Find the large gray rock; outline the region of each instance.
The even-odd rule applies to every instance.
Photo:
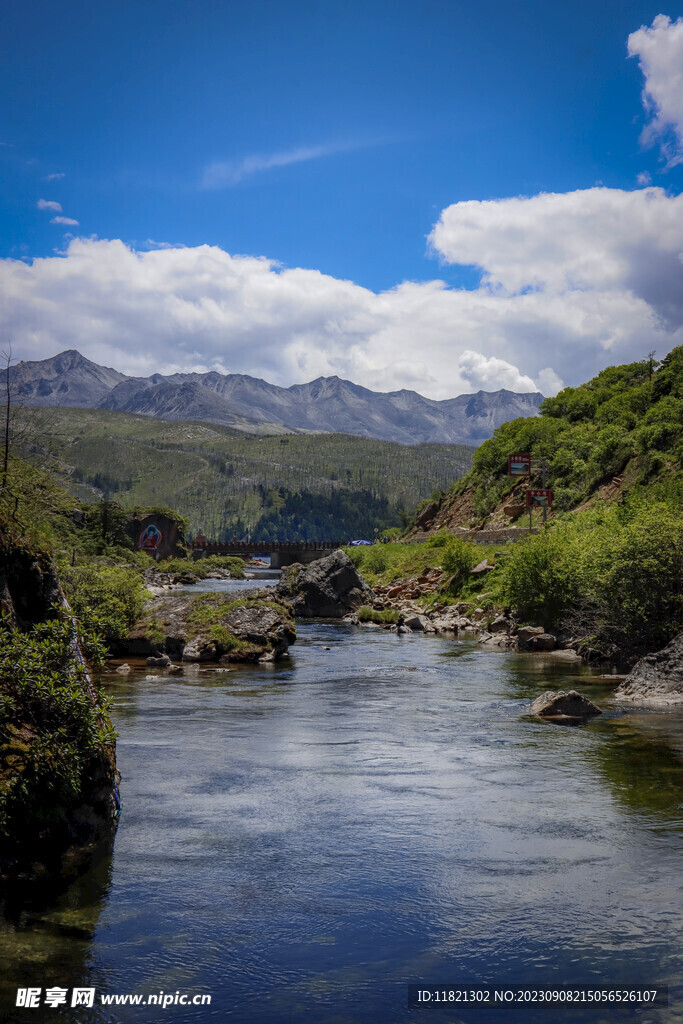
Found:
[[[582,718],[602,714],[601,710],[595,704],[575,690],[568,691],[546,691],[534,701],[531,707],[531,712],[541,717],[555,717],[559,716],[573,718]]]
[[[362,578],[345,552],[338,550],[306,567],[298,564],[285,568],[276,589],[278,596],[285,598],[291,602],[296,617],[340,618],[364,605],[372,605],[376,596]]]
[[[683,633],[681,633],[662,650],[641,658],[615,693],[616,699],[648,704],[671,705],[683,704]]]
[[[290,643],[295,641],[296,635],[290,620],[284,619],[281,612],[269,606],[238,606],[224,617],[224,624],[238,638],[266,649],[261,659],[276,660],[286,652]]]
[[[274,599],[273,590],[253,591],[242,600],[230,594],[170,595],[156,598],[148,603],[145,612],[123,641],[118,642],[119,652],[125,656],[140,654],[146,656],[148,665],[168,665],[171,659],[187,662],[226,661],[255,661],[266,656],[274,660],[284,655],[296,636],[291,610],[288,606]]]
[[[524,651],[532,649],[530,645],[533,638],[541,635],[545,632],[542,627],[524,626],[520,626],[517,632],[518,647],[520,651]]]

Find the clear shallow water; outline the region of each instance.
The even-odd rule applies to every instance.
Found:
[[[262,569],[247,569],[246,578],[241,580],[237,579],[225,580],[207,578],[183,588],[190,593],[233,593],[237,594],[251,590],[276,585],[281,575],[278,570]]]
[[[65,1018],[80,1021],[221,1021],[392,1024],[403,1021],[613,1021],[623,1015],[601,1009],[407,1010],[407,983],[467,983],[525,985],[668,983],[679,988],[676,1008],[646,1011],[632,1020],[683,1020],[682,807],[683,715],[614,710],[582,728],[561,728],[525,717],[530,699],[545,687],[577,686],[608,708],[604,681],[557,661],[480,650],[475,643],[318,623],[300,626],[290,662],[224,671],[196,670],[179,679],[148,672],[106,678],[113,697],[124,808],[113,855],[50,908],[28,908],[0,933],[6,1005],[19,984],[95,985],[100,992],[209,992],[213,1005],[199,1008],[66,1010]],[[9,1010],[8,1020],[38,1019],[43,1011]]]

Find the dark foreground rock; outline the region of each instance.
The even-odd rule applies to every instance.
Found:
[[[543,717],[560,717],[578,719],[582,719],[602,713],[600,709],[591,701],[576,690],[568,691],[547,691],[537,698],[531,706],[531,713]]]
[[[292,565],[283,570],[282,577],[276,589],[279,596],[289,601],[297,617],[341,618],[364,605],[373,605],[375,594],[362,578],[345,552],[338,550],[327,557],[320,559],[305,567],[299,564]]]
[[[281,600],[274,599],[271,589],[251,592],[248,597],[236,597],[226,594],[177,594],[155,598],[148,605],[145,613],[130,631],[128,637],[117,645],[116,655],[146,657],[149,665],[168,666],[171,660],[190,662],[248,662],[277,660],[284,655],[296,638],[291,608]]]
[[[661,651],[647,655],[640,659],[614,694],[617,699],[640,703],[658,705],[683,705],[683,632]]]

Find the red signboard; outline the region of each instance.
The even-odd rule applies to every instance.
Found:
[[[550,508],[552,505],[552,490],[548,488],[543,489],[526,489],[526,507],[535,506],[544,506]]]
[[[515,476],[521,476],[530,475],[531,469],[531,456],[528,453],[508,455],[508,475]]]

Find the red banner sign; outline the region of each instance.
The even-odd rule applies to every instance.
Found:
[[[515,476],[523,476],[530,475],[531,469],[531,456],[528,453],[508,455],[508,475]]]
[[[535,506],[544,506],[550,508],[552,505],[552,490],[548,488],[544,489],[526,489],[526,507]]]

